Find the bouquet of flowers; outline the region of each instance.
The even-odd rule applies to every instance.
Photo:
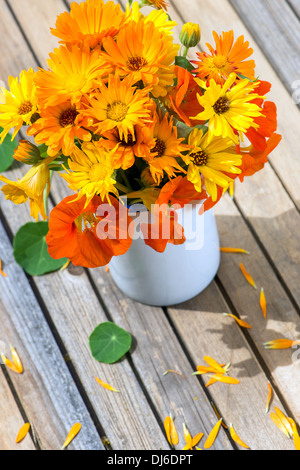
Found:
[[[177,45],[173,36],[176,23],[168,16],[166,0],[144,0],[140,3],[129,0],[125,13],[114,1],[87,0],[79,4],[72,3],[70,12],[61,13],[51,31],[61,42],[48,59],[48,70],[23,70],[18,78],[9,77],[9,87],[1,89],[0,109],[1,143],[7,136],[13,128],[12,139],[24,126],[27,138],[20,139],[13,158],[31,167],[17,182],[1,175],[2,191],[6,198],[19,205],[29,200],[32,218],[48,220],[47,204],[53,172],[57,172],[74,193],[58,203],[50,213],[46,239],[49,256],[57,260],[67,257],[73,264],[91,268],[106,265],[112,257],[123,254],[130,248],[132,241],[130,230],[131,219],[129,209],[133,203],[142,203],[154,216],[157,236],[151,238],[147,224],[142,227],[145,243],[157,251],[163,252],[168,243],[179,244],[185,241],[183,228],[179,225],[173,205],[183,207],[192,201],[202,201],[202,211],[212,208],[233,184],[235,178],[243,179],[262,169],[281,138],[277,131],[276,105],[265,98],[272,84],[255,77],[255,61],[248,58],[254,53],[242,35],[235,40],[233,31],[212,34],[215,44],[206,44],[206,51],[196,52],[201,39],[199,24],[188,23],[183,26]],[[164,237],[161,228],[166,219],[171,228],[168,238]],[[142,14],[145,5],[154,7],[150,13]],[[158,210],[162,204],[166,209]]]

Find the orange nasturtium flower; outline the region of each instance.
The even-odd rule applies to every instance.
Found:
[[[51,212],[49,222],[49,231],[46,238],[49,255],[55,259],[66,257],[71,260],[74,265],[93,268],[107,265],[113,256],[124,254],[130,248],[132,241],[128,234],[128,230],[131,219],[128,214],[128,209],[123,206],[113,197],[110,198],[110,205],[99,196],[94,196],[90,203],[85,208],[85,196],[77,201],[73,195],[67,197],[58,204]],[[106,209],[113,208],[106,217],[100,216],[102,203]],[[108,230],[102,233],[98,225],[100,222],[105,223]],[[122,227],[118,222],[122,220]]]

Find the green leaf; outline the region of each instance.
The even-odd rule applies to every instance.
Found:
[[[124,356],[131,348],[132,338],[130,334],[112,322],[105,322],[98,325],[91,334],[89,339],[89,343],[92,355],[97,361],[109,364],[116,362]]]
[[[14,257],[18,264],[29,274],[34,276],[38,276],[58,270],[68,261],[65,257],[59,260],[52,259],[48,252],[45,238],[49,230],[47,222],[29,222],[20,228],[14,238],[13,244],[14,250]]]
[[[9,169],[12,164],[14,160],[13,156],[14,152],[18,145],[18,143],[15,139],[12,143],[11,138],[11,134],[7,134],[2,144],[0,144],[0,172],[3,172]],[[0,126],[0,134],[3,130]]]
[[[188,59],[182,56],[176,56],[175,59],[175,65],[176,65],[188,70],[190,72],[191,72],[195,69],[194,68]]]

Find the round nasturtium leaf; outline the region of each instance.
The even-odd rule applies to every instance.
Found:
[[[105,322],[98,325],[91,334],[89,340],[90,349],[93,356],[97,361],[109,364],[116,362],[124,356],[131,348],[132,338],[128,332],[111,322]]]
[[[14,257],[17,262],[29,275],[38,276],[58,270],[67,262],[66,258],[56,260],[50,257],[47,248],[47,244],[45,238],[49,230],[47,222],[29,222],[20,228],[14,238],[13,244],[14,250]]]
[[[12,164],[14,160],[13,156],[14,152],[18,145],[18,144],[17,140],[11,141],[11,134],[7,134],[2,144],[0,142],[0,172],[3,172],[9,169]],[[3,129],[0,126],[0,135]]]

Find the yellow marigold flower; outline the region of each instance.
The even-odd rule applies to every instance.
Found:
[[[244,36],[239,36],[237,40],[234,43],[234,33],[232,30],[227,32],[223,32],[221,37],[214,30],[213,35],[215,42],[215,46],[207,44],[210,53],[204,52],[201,53],[197,52],[198,60],[194,61],[197,66],[196,72],[198,77],[209,80],[214,79],[216,83],[223,84],[227,79],[231,73],[235,73],[240,74],[252,80],[255,78],[255,60],[245,60],[253,54],[253,49],[249,47],[249,42],[244,40]]]
[[[91,133],[82,127],[82,123],[83,117],[80,113],[80,109],[69,102],[54,105],[41,110],[41,116],[27,131],[27,135],[34,135],[36,144],[46,144],[48,148],[48,156],[56,156],[61,151],[65,156],[69,156],[72,152],[75,145],[75,140],[76,136],[79,140],[86,141],[91,140]]]
[[[103,84],[99,87],[99,93],[95,93],[93,97],[89,100],[89,108],[83,113],[90,118],[90,125],[95,128],[95,133],[102,134],[113,129],[117,129],[121,140],[127,141],[129,133],[134,137],[134,126],[138,124],[142,125],[149,121],[151,101],[149,98],[149,89],[147,88],[140,90],[135,87],[128,87],[118,76],[110,75],[107,86]]]
[[[14,159],[25,164],[32,165],[34,165],[40,161],[41,157],[41,153],[38,147],[30,142],[26,140],[21,139],[18,146],[15,150],[13,155]]]
[[[187,177],[189,181],[193,184],[198,192],[202,192],[202,186],[204,182],[207,193],[211,196],[213,201],[217,201],[217,187],[227,188],[231,178],[224,173],[231,173],[238,174],[242,171],[238,167],[242,164],[241,156],[236,151],[231,139],[227,138],[217,137],[209,138],[208,132],[204,134],[202,130],[196,128],[189,134],[188,143],[192,148],[189,153],[185,158],[185,162],[188,164]]]
[[[141,13],[138,2],[134,2],[130,10],[129,4],[127,4],[126,13],[126,23],[133,21],[138,22],[142,20],[146,23],[153,22],[155,26],[159,31],[164,33],[168,35],[172,35],[174,27],[178,25],[175,21],[171,21],[168,15],[165,11],[161,10],[153,10],[148,14],[146,16]]]
[[[101,54],[97,50],[91,53],[89,47],[79,47],[75,45],[70,47],[62,46],[55,49],[48,60],[49,70],[40,69],[36,74],[35,81],[37,88],[37,96],[43,107],[56,105],[70,100],[73,105],[81,101],[83,95],[90,92],[94,89],[96,80],[108,74],[110,69],[105,63]]]
[[[144,142],[149,142],[149,148],[142,157],[148,162],[151,176],[159,186],[165,172],[170,178],[175,176],[178,172],[185,172],[176,159],[182,156],[182,152],[186,151],[188,147],[182,143],[184,139],[182,138],[178,138],[177,132],[177,128],[173,123],[173,118],[169,118],[167,112],[162,120],[158,115],[154,115],[154,120],[153,124],[143,129],[144,133]]]
[[[155,26],[153,22],[146,23],[143,21],[138,22],[132,21],[119,32],[115,42],[110,36],[103,41],[103,46],[107,53],[104,56],[105,60],[117,69],[118,74],[124,77],[124,84],[132,85],[142,80],[145,85],[156,85],[159,80],[157,73],[161,67],[169,52],[169,48],[172,44],[166,35],[161,33]]]
[[[13,140],[21,128],[23,124],[30,125],[32,117],[37,111],[37,106],[36,89],[34,83],[34,79],[35,73],[31,67],[28,71],[23,70],[21,73],[19,78],[10,76],[8,81],[9,87],[9,91],[3,87],[0,90],[0,125],[3,129],[1,136],[1,144],[5,137],[12,128],[15,128],[11,139]]]
[[[75,44],[79,45],[84,44],[88,46],[92,49],[101,47],[103,39],[108,36],[115,37],[123,25],[126,18],[119,5],[112,1],[105,3],[101,0],[87,0],[79,4],[75,2],[72,3],[70,13],[64,12],[57,17],[56,28],[51,28],[51,34],[63,40],[59,42],[67,44]]]
[[[87,143],[83,143],[81,149],[76,146],[68,161],[69,167],[71,171],[61,175],[66,181],[70,189],[78,192],[78,196],[74,201],[86,196],[86,201],[85,206],[86,208],[95,195],[100,195],[103,201],[106,197],[109,201],[109,193],[113,193],[118,197],[118,192],[115,186],[116,181],[113,179],[115,169],[112,164],[112,152],[108,152],[100,143],[91,142]]]
[[[50,190],[50,174],[49,165],[54,159],[54,157],[49,157],[34,165],[25,175],[22,179],[15,182],[10,180],[4,176],[0,176],[0,181],[6,183],[1,189],[6,198],[17,204],[27,203],[28,197],[31,211],[31,215],[37,222],[39,213],[45,221],[47,218],[45,211],[43,197],[46,186],[49,194]]]
[[[237,85],[232,86],[236,80],[236,74],[231,74],[223,86],[219,85],[212,78],[203,96],[198,96],[199,103],[205,110],[194,117],[190,119],[209,121],[208,139],[212,139],[215,136],[222,136],[230,139],[237,144],[239,143],[239,137],[238,133],[245,133],[250,127],[257,128],[260,126],[254,122],[254,118],[262,115],[261,108],[256,104],[250,102],[259,98],[264,98],[253,92],[259,83],[253,83],[246,79],[239,81]]]
[[[152,91],[152,95],[156,98],[166,97],[169,89],[168,87],[172,86],[176,77],[175,72],[175,59],[177,55],[180,48],[179,44],[174,44],[172,36],[169,36],[165,38],[167,53],[166,57],[162,63],[160,68],[157,73],[158,83],[154,85]]]
[[[187,22],[189,23],[184,24],[181,31],[179,38],[181,43],[186,47],[189,48],[197,46],[199,44],[201,37],[201,31],[199,25],[195,23]]]

